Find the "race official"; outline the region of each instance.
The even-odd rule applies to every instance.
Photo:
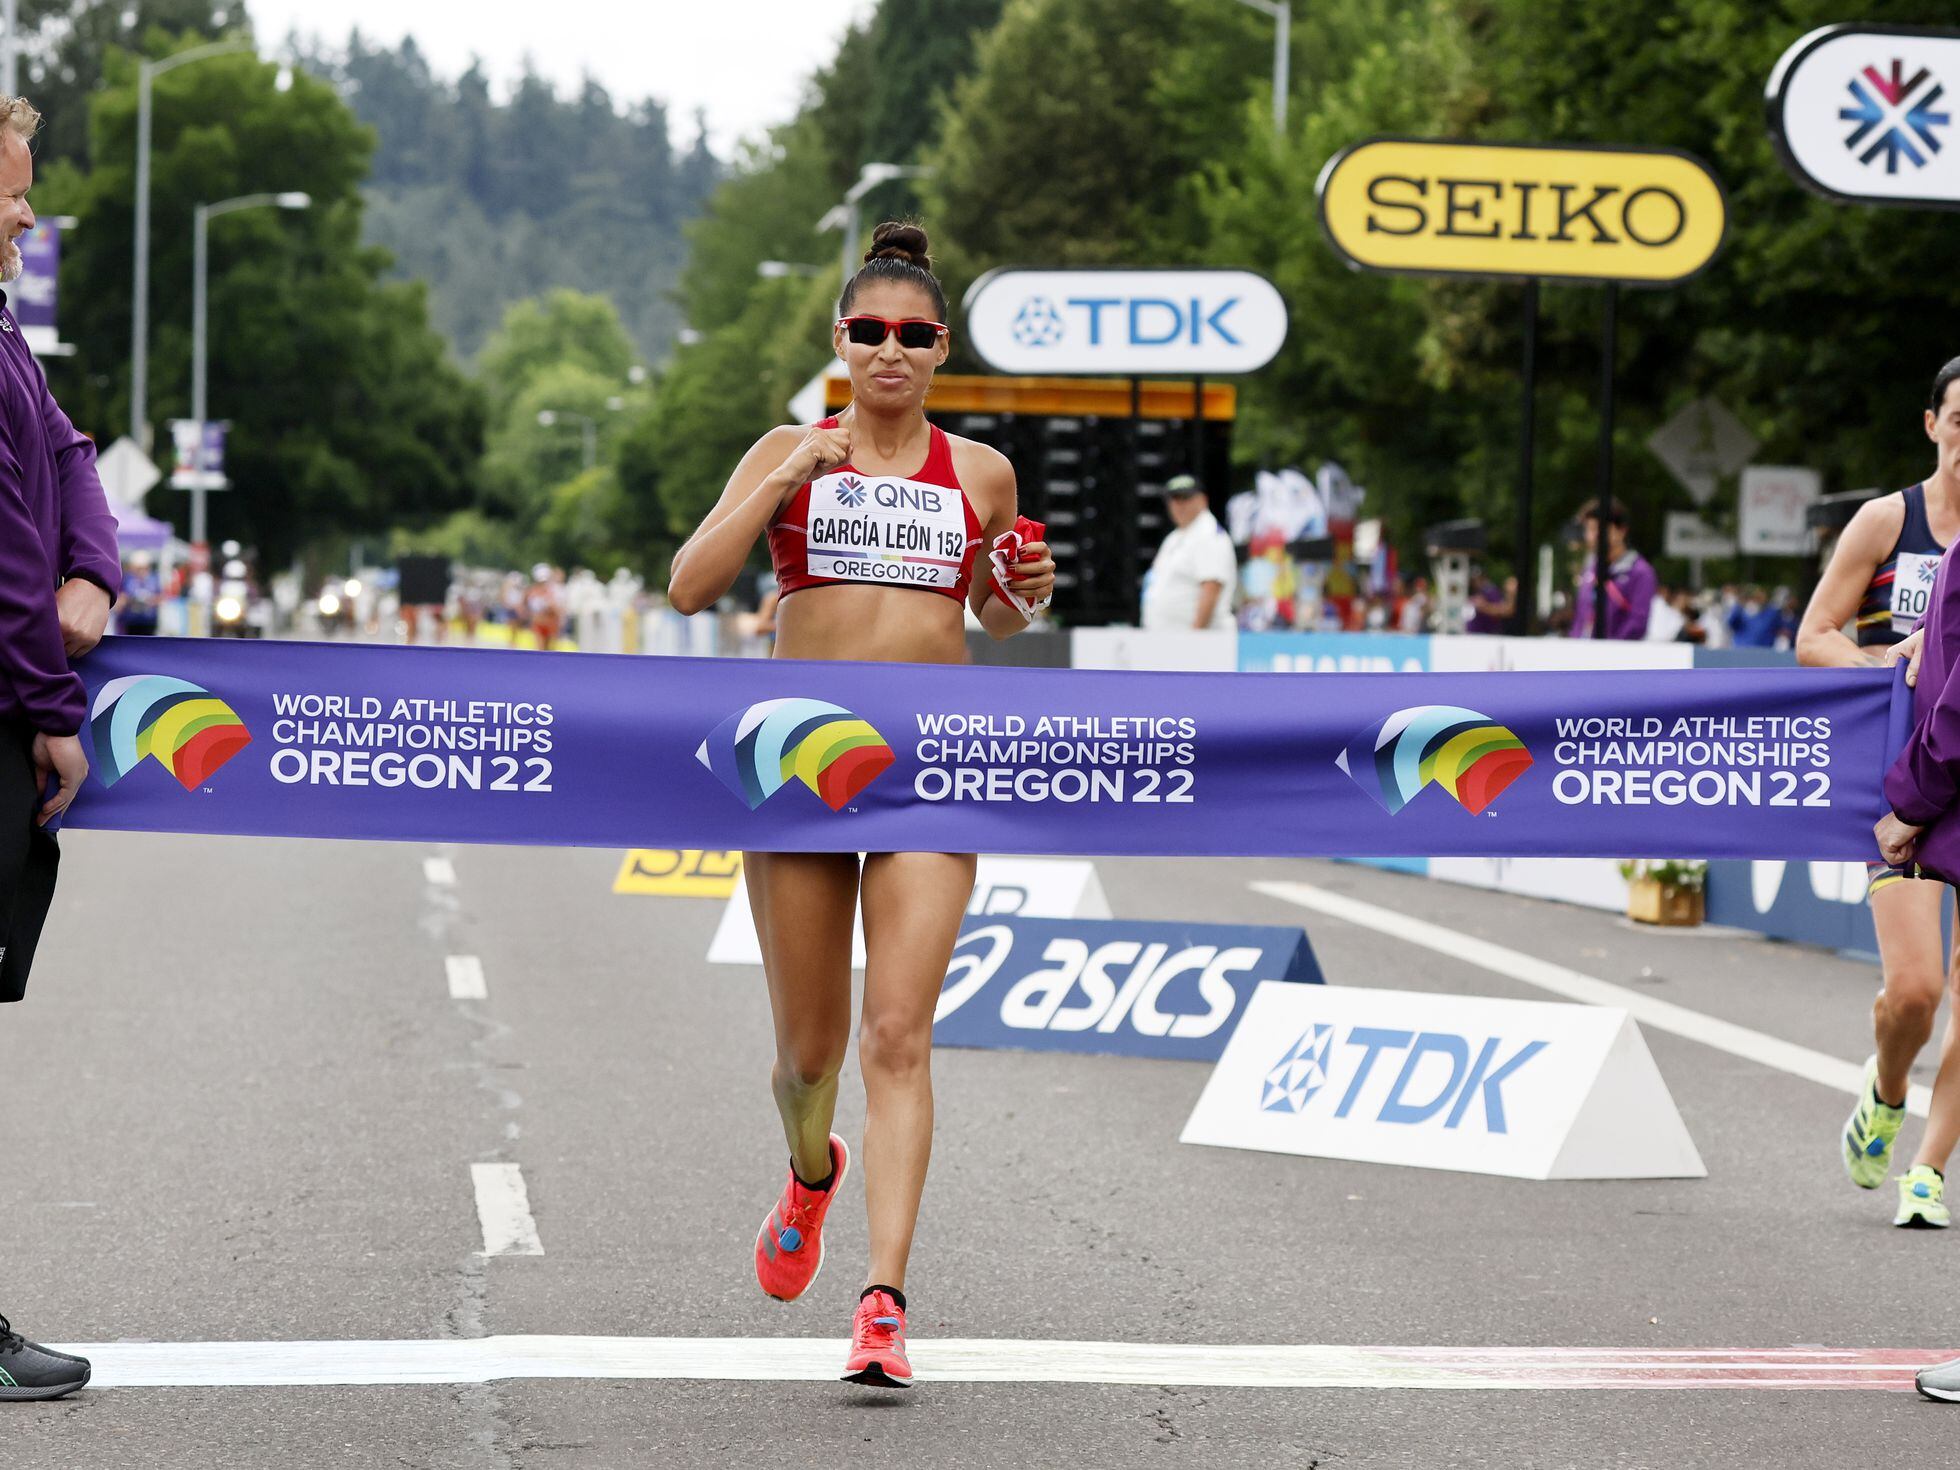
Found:
[[[21,1000],[55,884],[59,850],[45,824],[69,804],[89,769],[79,733],[87,712],[84,686],[69,664],[99,642],[121,582],[115,525],[96,471],[94,448],[58,407],[10,309],[0,305],[0,1003]],[[15,240],[36,223],[28,195],[33,182],[32,139],[41,117],[23,98],[0,99],[0,286],[18,280],[24,264]],[[58,1398],[86,1384],[90,1365],[82,1359],[46,1350],[18,1335],[0,1316],[0,1401]]]
[[[1140,624],[1147,630],[1226,629],[1233,627],[1232,592],[1239,571],[1233,541],[1211,512],[1204,488],[1194,475],[1184,474],[1172,478],[1165,486],[1165,505],[1175,527],[1162,542],[1145,583]]]

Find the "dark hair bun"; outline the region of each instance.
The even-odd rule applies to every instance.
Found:
[[[915,224],[896,221],[887,221],[878,225],[872,237],[872,244],[864,258],[867,263],[881,259],[897,259],[930,272],[932,264],[926,230]]]

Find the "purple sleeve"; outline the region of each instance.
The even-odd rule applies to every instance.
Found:
[[[1893,812],[1910,825],[1926,827],[1952,809],[1960,792],[1956,785],[1956,771],[1960,771],[1960,658],[1947,668],[1944,682],[1930,701],[1925,700],[1927,674],[1936,674],[1945,650],[1931,648],[1931,640],[1960,618],[1960,578],[1947,577],[1943,570],[1936,588],[1941,602],[1922,620],[1929,646],[1923,662],[1914,730],[1884,779],[1883,790]]]
[[[77,430],[48,389],[44,374],[41,381],[42,417],[47,440],[55,458],[60,500],[62,579],[81,577],[102,587],[114,601],[122,587],[116,523],[97,473],[95,444]]]
[[[1645,637],[1658,584],[1657,575],[1652,566],[1644,557],[1637,557],[1628,571],[1624,591],[1628,603],[1621,636],[1627,640],[1640,640]]]
[[[46,734],[77,734],[86,714],[86,694],[80,678],[69,669],[55,599],[55,574],[49,565],[39,531],[20,493],[20,470],[10,450],[0,446],[0,670],[20,701],[33,728]]]

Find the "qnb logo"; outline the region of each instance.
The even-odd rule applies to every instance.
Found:
[[[251,735],[233,708],[207,690],[185,680],[159,675],[135,675],[110,680],[97,692],[90,714],[89,727],[95,773],[104,786],[113,786],[146,758],[155,758],[188,792],[197,789],[251,741]]]
[[[801,781],[834,811],[840,811],[895,761],[893,750],[869,723],[840,706],[812,699],[790,698],[759,702],[722,721],[697,748],[696,758],[753,811],[790,780]]]
[[[1942,148],[1935,131],[1950,124],[1950,113],[1933,110],[1943,95],[1943,86],[1922,66],[1910,80],[1905,79],[1903,61],[1891,61],[1889,77],[1881,76],[1876,67],[1868,66],[1845,84],[1853,102],[1839,110],[1839,119],[1855,125],[1843,145],[1867,166],[1883,155],[1887,175],[1897,175],[1902,157],[1916,169],[1922,167]]]
[[[1484,1129],[1491,1134],[1508,1134],[1502,1086],[1549,1045],[1540,1039],[1522,1042],[1504,1056],[1505,1038],[1489,1037],[1476,1040],[1455,1033],[1353,1026],[1341,1037],[1334,1026],[1315,1024],[1291,1045],[1260,1083],[1261,1111],[1304,1115],[1317,1095],[1338,1098],[1330,1118],[1404,1126],[1422,1125],[1441,1116],[1441,1128],[1454,1131],[1467,1121],[1480,1102]],[[1392,1083],[1372,1107],[1362,1102],[1379,1058],[1397,1052],[1406,1053]],[[1353,1062],[1344,1088],[1328,1085]]]
[[[866,489],[862,481],[852,476],[846,476],[840,481],[836,492],[839,503],[850,509],[857,509],[864,504],[866,497]]]
[[[1060,313],[1053,301],[1044,296],[1035,296],[1027,299],[1015,314],[1010,329],[1014,340],[1028,348],[1041,348],[1056,345],[1065,337],[1066,328]]]
[[[1359,733],[1337,757],[1334,763],[1392,816],[1433,782],[1441,785],[1465,810],[1478,815],[1534,763],[1518,736],[1479,713],[1459,706],[1429,705],[1400,710]]]

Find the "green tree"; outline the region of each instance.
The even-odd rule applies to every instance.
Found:
[[[247,539],[276,562],[324,532],[361,533],[426,522],[471,501],[481,444],[482,410],[473,387],[448,363],[442,342],[428,330],[422,287],[380,284],[386,255],[360,246],[360,186],[373,141],[326,84],[301,76],[284,92],[276,86],[277,67],[245,54],[217,57],[158,78],[152,204],[151,412],[156,420],[189,414],[191,215],[196,203],[264,191],[305,190],[315,202],[307,212],[249,211],[212,222],[210,411],[232,423],[227,469],[237,490],[212,502],[212,535]],[[126,421],[135,109],[134,59],[111,53],[105,85],[90,103],[91,173],[51,168],[41,208],[81,217],[64,253],[63,332],[78,344],[78,357],[54,367],[55,388],[83,428],[105,437]],[[181,522],[184,508],[159,494],[160,507]]]
[[[559,287],[538,298],[515,302],[507,309],[497,335],[486,344],[477,366],[493,421],[504,423],[513,404],[528,393],[540,375],[573,366],[608,384],[613,395],[623,391],[636,360],[635,350],[611,301]]]
[[[119,51],[140,51],[155,36],[194,36],[203,41],[217,39],[232,27],[241,7],[226,0],[19,0],[22,52],[19,86],[48,119],[35,147],[41,163],[61,161],[86,165],[89,160],[88,99],[103,84],[108,56]]]

